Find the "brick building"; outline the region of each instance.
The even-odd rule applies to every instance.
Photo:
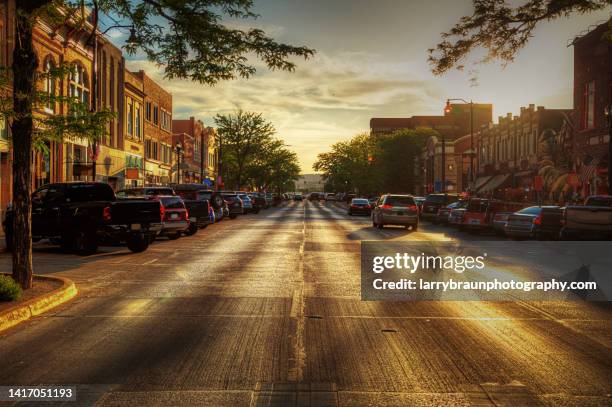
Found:
[[[609,152],[609,127],[604,113],[606,106],[612,106],[612,41],[603,37],[609,30],[609,26],[605,23],[598,26],[586,34],[575,39],[572,43],[574,47],[574,101],[575,117],[574,135],[575,163],[582,183],[581,192],[582,196],[594,193],[608,193],[607,188]]]
[[[549,109],[531,104],[527,107],[520,107],[520,115],[515,116],[509,113],[505,116],[500,116],[496,124],[491,123],[480,128],[476,136],[477,141],[476,174],[473,188],[477,193],[485,195],[505,196],[509,194],[535,199],[533,188],[534,178],[546,167],[546,172],[551,171],[546,178],[548,182],[546,188],[550,189],[560,175],[566,176],[572,168],[568,158],[568,148],[571,141],[571,109]]]
[[[184,149],[184,163],[181,178],[189,182],[194,182],[198,183],[205,182],[213,184],[216,178],[217,151],[216,142],[216,132],[213,128],[205,126],[203,122],[192,117],[188,119],[176,120],[173,121],[173,126],[175,142],[180,141]]]
[[[140,76],[124,69],[124,97],[125,103],[124,136],[125,166],[126,186],[144,186],[144,102],[145,98],[144,87],[144,83]]]
[[[145,94],[144,101],[144,154],[145,164],[144,168],[146,185],[159,185],[171,182],[172,153],[173,144],[171,120],[172,104],[172,95],[156,83],[141,70],[135,74],[143,83],[143,89]]]
[[[374,118],[370,119],[370,133],[373,135],[388,134],[398,130],[407,129],[415,129],[421,127],[430,128],[436,130],[447,139],[452,140],[470,132],[470,108],[469,104],[451,104],[451,108],[450,112],[446,112],[441,116],[414,116],[407,118]],[[492,114],[493,106],[490,104],[482,104],[474,103],[474,129],[478,129],[482,125],[492,121]]]

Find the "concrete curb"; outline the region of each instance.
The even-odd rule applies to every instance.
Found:
[[[55,307],[68,301],[77,295],[78,291],[73,281],[63,277],[54,277],[39,275],[35,275],[35,279],[58,280],[64,284],[59,288],[39,297],[31,299],[21,304],[0,313],[0,332],[1,332],[33,317],[41,314]]]

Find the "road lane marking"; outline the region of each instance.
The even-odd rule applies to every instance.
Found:
[[[158,258],[155,258],[146,262],[142,263],[142,265],[149,265],[156,262],[157,260],[158,262]]]
[[[304,326],[305,326],[304,313],[305,308],[304,295],[304,257],[306,237],[306,205],[300,205],[303,212],[302,221],[301,240],[299,250],[298,273],[298,284],[293,293],[290,317],[296,319],[296,331],[294,339],[293,337],[294,344],[293,348],[294,356],[292,359],[293,366],[290,366],[288,376],[289,381],[296,382],[301,382],[303,379],[303,373],[305,361]]]

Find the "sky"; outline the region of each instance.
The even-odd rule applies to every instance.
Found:
[[[260,112],[275,125],[277,135],[298,154],[303,173],[313,173],[312,166],[318,154],[329,150],[332,144],[369,131],[369,120],[373,117],[401,117],[442,114],[446,98],[461,98],[494,105],[494,119],[509,112],[517,114],[521,107],[531,103],[552,108],[572,108],[573,49],[566,44],[590,26],[606,20],[612,10],[557,20],[543,24],[535,30],[533,39],[517,56],[514,63],[504,68],[498,64],[476,65],[477,86],[469,80],[474,73],[454,71],[440,77],[432,75],[427,62],[427,49],[435,46],[440,38],[440,33],[448,30],[461,16],[472,14],[471,0],[255,0],[254,11],[260,15],[259,19],[240,21],[240,26],[261,28],[278,41],[296,45],[305,45],[318,51],[312,60],[296,59],[297,69],[293,73],[270,71],[256,61],[257,74],[247,80],[241,79],[218,84],[213,87],[177,80],[168,81],[163,78],[163,70],[139,55],[128,57],[128,68],[134,70],[142,69],[173,94],[174,119],[195,117],[214,127],[214,115],[231,113],[238,109]],[[110,31],[111,37],[119,46],[126,35],[117,31]]]

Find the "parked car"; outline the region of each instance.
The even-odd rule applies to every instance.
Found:
[[[202,184],[178,184],[173,186],[176,195],[180,196],[184,202],[189,215],[190,226],[186,234],[191,235],[195,234],[199,228],[203,228],[212,223],[214,223],[214,214],[211,218],[211,212],[212,206],[210,201],[208,192]]]
[[[420,212],[421,218],[427,220],[436,220],[438,215],[438,211],[441,207],[445,207],[451,203],[456,202],[459,198],[457,194],[444,194],[439,193],[435,194],[429,194],[425,199],[422,206],[422,210]]]
[[[272,206],[273,206],[274,202],[273,201],[273,197],[272,193],[262,193],[266,201],[267,205],[268,208]]]
[[[563,222],[563,226],[560,233],[560,237],[567,240],[580,239],[610,239],[612,236],[612,195],[595,195],[587,198],[582,206],[574,205],[565,207]]]
[[[505,230],[508,219],[514,212],[497,212],[493,217],[492,223],[493,231],[497,234],[501,235],[505,235]]]
[[[260,209],[259,209],[258,205],[256,210],[251,199],[246,193],[241,193],[236,195],[238,195],[238,196],[241,200],[243,204],[243,208],[244,214],[251,213],[258,213]]]
[[[364,198],[354,198],[351,202],[348,208],[347,212],[349,216],[360,214],[371,216],[371,206],[368,200]]]
[[[565,208],[563,207],[543,207],[541,215],[541,220],[537,237],[542,240],[559,240],[563,223],[563,219]]]
[[[491,199],[479,198],[470,198],[463,216],[461,227],[471,232],[486,231],[493,231],[493,224],[496,214],[500,213],[517,212],[524,208],[524,204]]]
[[[344,195],[344,202],[348,204],[349,202],[350,204],[351,200],[357,197],[356,194],[350,193],[348,193]]]
[[[244,213],[243,205],[242,201],[237,194],[233,193],[222,193],[223,198],[226,203],[227,207],[227,213],[230,219],[235,219],[239,215]]]
[[[542,212],[543,208],[551,208],[556,209],[560,207],[556,206],[532,206],[523,209],[509,216],[505,228],[505,233],[508,237],[523,238],[532,238],[538,236],[542,218]]]
[[[308,196],[308,200],[311,201],[318,201],[324,198],[324,196],[322,193],[316,192],[311,192]]]
[[[118,200],[112,188],[108,184],[96,182],[49,183],[37,189],[32,195],[32,231],[33,241],[48,238],[53,242],[57,242],[64,248],[87,252],[96,250],[98,245],[107,243],[114,244],[125,242],[126,246],[133,252],[141,252],[147,249],[152,236],[162,229],[160,203],[142,199],[132,199]],[[3,224],[7,248],[13,249],[13,209],[8,207]]]
[[[418,216],[418,210],[415,202],[412,196],[406,195],[387,194],[382,196],[378,203],[372,211],[372,222],[373,226],[382,229],[386,225],[400,225],[417,230],[419,221]]]
[[[422,212],[422,208],[426,198],[424,197],[413,197],[413,198],[415,201],[420,214]]]
[[[213,213],[211,217],[214,219],[214,222],[218,222],[222,220],[226,216],[224,209],[225,203],[222,196],[219,192],[211,190],[198,190],[198,198],[209,201],[211,208]]]
[[[267,209],[269,206],[265,198],[266,197],[259,193],[252,193],[248,195],[251,199],[254,208],[258,208],[258,210],[265,209]]]
[[[190,225],[189,214],[184,202],[180,196],[155,196],[150,198],[159,202],[161,207],[162,221],[162,228],[158,236],[164,236],[171,240],[179,239],[182,234],[194,234],[189,232]]]
[[[336,199],[335,194],[333,193],[326,193],[325,196],[325,200],[328,201],[335,201]]]
[[[466,202],[465,206],[460,207],[451,209],[451,213],[450,211],[449,216],[448,224],[451,226],[456,227],[460,227],[463,223],[463,221],[464,215],[466,211],[467,204]]]
[[[436,218],[431,220],[435,223],[440,223],[445,224],[449,223],[449,218],[452,210],[456,208],[461,208],[466,206],[467,202],[468,201],[463,200],[454,202],[446,206],[441,207],[438,211],[438,214]],[[417,207],[418,209],[418,204]]]
[[[380,197],[378,196],[376,197],[372,197],[368,198],[368,201],[371,207],[375,206],[378,201],[379,201]]]
[[[301,193],[297,193],[293,195],[293,200],[296,201],[303,201],[303,195]]]

